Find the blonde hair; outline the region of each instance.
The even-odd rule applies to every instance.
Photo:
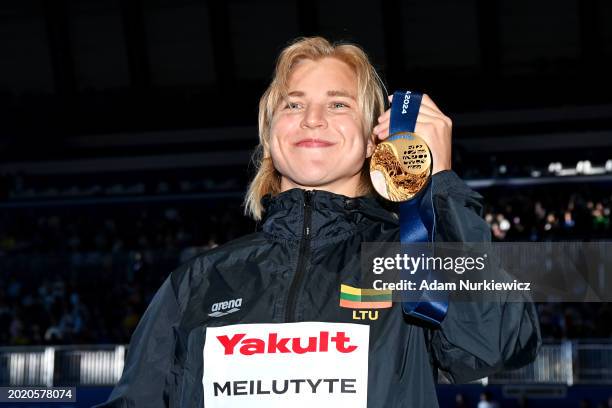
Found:
[[[316,61],[326,57],[333,57],[345,63],[354,70],[357,78],[357,102],[362,113],[363,123],[363,128],[368,137],[379,115],[383,114],[385,105],[384,86],[376,71],[370,62],[366,54],[359,46],[348,43],[332,43],[321,37],[309,37],[298,39],[282,50],[277,61],[273,78],[269,86],[260,99],[258,120],[259,136],[259,143],[253,156],[256,173],[249,186],[245,198],[245,214],[250,216],[257,221],[261,220],[263,211],[261,200],[265,195],[270,194],[274,195],[280,193],[281,175],[275,168],[270,153],[270,133],[273,116],[281,101],[285,99],[288,91],[288,83],[291,72],[298,62],[306,59]],[[373,191],[369,177],[369,160],[365,160],[362,172],[360,195],[368,194]]]

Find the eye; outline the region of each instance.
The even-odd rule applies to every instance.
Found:
[[[331,105],[332,108],[337,109],[346,108],[349,106],[342,102],[333,102]]]
[[[285,109],[291,110],[295,110],[300,108],[300,104],[295,102],[292,102],[288,101],[285,107]]]

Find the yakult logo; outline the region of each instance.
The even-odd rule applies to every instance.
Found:
[[[370,325],[349,323],[313,322],[289,323],[236,324],[206,327],[203,357],[202,385],[204,393],[204,406],[211,407],[287,408],[288,404],[295,408],[303,407],[334,408],[342,407],[367,408],[368,380],[368,360]]]
[[[301,337],[279,337],[278,333],[269,333],[266,339],[254,337],[246,337],[247,333],[237,333],[230,337],[226,335],[216,337],[223,347],[225,355],[232,355],[238,353],[248,356],[256,354],[292,353],[299,354],[322,352],[326,352],[330,351],[330,347],[341,353],[352,353],[357,349],[357,345],[350,345],[350,338],[342,331],[336,332],[333,336],[329,331],[320,331],[318,336],[312,336],[305,339]]]

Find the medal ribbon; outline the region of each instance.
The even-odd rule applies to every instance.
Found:
[[[433,177],[424,194],[420,194],[412,200],[400,203],[400,243],[421,242],[433,242],[435,227],[432,191]],[[390,118],[389,141],[399,132],[414,132],[423,94],[409,91],[396,91],[393,96]],[[439,327],[447,312],[449,302],[432,300],[426,290],[421,295],[421,299],[417,302],[401,302],[404,313],[434,326]],[[409,137],[409,135],[402,135],[402,137]]]

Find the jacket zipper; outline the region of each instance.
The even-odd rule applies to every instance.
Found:
[[[304,194],[303,232],[299,250],[297,269],[289,289],[286,308],[285,321],[287,322],[291,322],[295,320],[295,311],[297,300],[297,292],[302,282],[306,267],[306,263],[310,250],[310,239],[312,211],[312,196],[315,192],[306,190]]]

